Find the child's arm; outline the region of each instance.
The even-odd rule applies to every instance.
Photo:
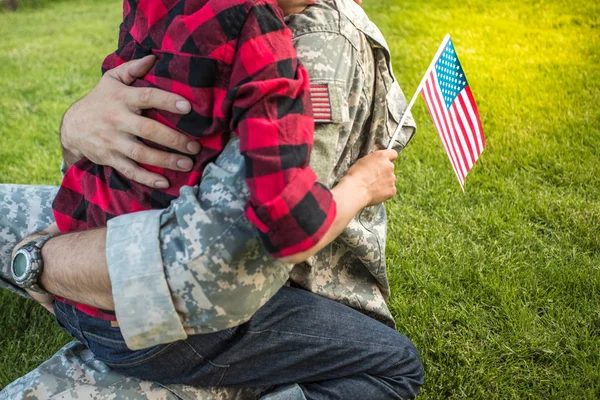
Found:
[[[306,251],[282,258],[284,262],[296,264],[302,262],[319,251],[337,238],[360,210],[367,206],[378,204],[396,195],[394,167],[393,161],[397,158],[397,152],[393,150],[379,150],[360,159],[351,167],[340,181],[331,191],[337,206],[337,215],[331,227],[316,245]]]
[[[240,149],[246,163],[246,179],[250,192],[250,199],[246,209],[246,214],[251,222],[257,227],[266,250],[277,259],[309,250],[319,242],[335,220],[336,206],[330,191],[316,181],[316,175],[309,165],[314,136],[314,128],[309,91],[310,86],[306,70],[299,64],[292,43],[292,34],[283,22],[283,14],[274,0],[253,0],[237,40],[229,89],[224,106],[231,111],[231,128],[240,138]]]

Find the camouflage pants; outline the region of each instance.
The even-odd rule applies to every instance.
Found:
[[[141,399],[230,399],[253,399],[259,397],[259,391],[246,389],[214,389],[208,390],[179,385],[162,386],[152,382],[143,381],[118,374],[99,361],[95,360],[92,353],[79,342],[71,342],[61,349],[56,354],[33,371],[9,385],[0,392],[0,400],[31,399]],[[24,292],[13,284],[10,272],[10,257],[13,246],[29,234],[47,227],[53,220],[51,205],[57,191],[57,187],[13,185],[0,185],[0,287],[4,288],[21,295],[26,296]]]

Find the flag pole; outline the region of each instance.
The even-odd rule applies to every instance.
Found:
[[[389,141],[388,149],[392,148],[396,140],[396,139],[408,117],[410,111],[422,89],[425,81],[428,76],[430,72],[434,67],[437,60],[441,54],[441,53],[450,39],[450,35],[446,34],[431,63],[418,86],[416,91],[407,107],[404,112],[401,119],[399,124],[390,142]]]

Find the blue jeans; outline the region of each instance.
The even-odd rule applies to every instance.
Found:
[[[110,322],[93,318],[63,303],[55,303],[57,321],[73,336],[84,344],[104,363],[123,374],[166,384],[177,383],[199,386],[244,387],[266,387],[283,386],[297,383],[305,399],[403,399],[414,398],[423,382],[423,369],[417,350],[409,339],[385,325],[350,308],[301,289],[284,287],[245,324],[216,333],[191,336],[185,340],[137,351],[128,350],[118,327],[111,327]]]

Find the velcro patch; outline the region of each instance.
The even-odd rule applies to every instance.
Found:
[[[310,94],[312,105],[314,121],[318,123],[329,123],[333,122],[331,98],[328,84],[310,84]]]

